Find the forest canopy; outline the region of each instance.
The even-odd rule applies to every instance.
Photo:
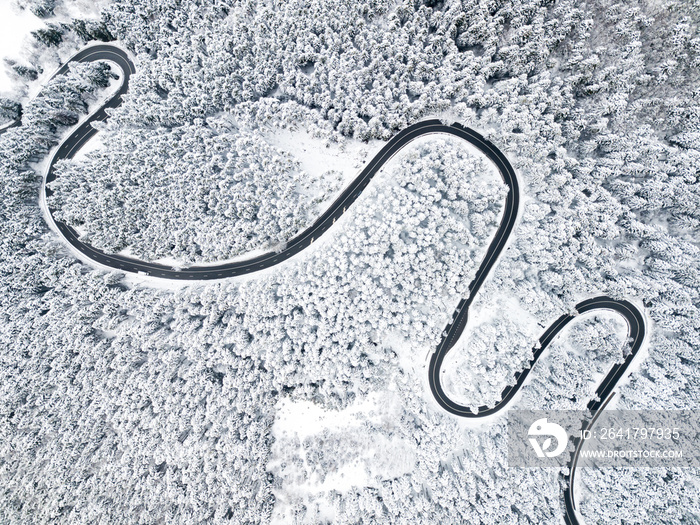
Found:
[[[22,123],[0,134],[0,222],[0,522],[335,523],[560,523],[562,473],[507,468],[503,420],[468,429],[435,405],[426,382],[427,359],[473,277],[501,215],[505,189],[489,161],[460,144],[437,136],[406,148],[370,185],[352,207],[312,248],[270,272],[241,279],[177,287],[91,266],[77,259],[46,223],[39,198],[48,152],[107,96],[119,72],[107,63],[79,64],[49,82],[50,72],[90,40],[114,40],[134,57],[136,68],[122,106],[111,111],[90,152],[61,165],[49,204],[97,248],[185,262],[223,260],[283,243],[310,222],[346,182],[332,162],[312,173],[305,167],[321,158],[299,139],[280,147],[279,136],[312,136],[318,149],[370,153],[408,125],[430,116],[462,123],[483,133],[512,161],[522,186],[523,202],[511,241],[470,309],[470,326],[455,351],[447,386],[466,403],[492,403],[527,358],[544,328],[582,299],[598,293],[631,300],[644,311],[652,328],[641,359],[615,397],[620,409],[675,409],[697,408],[700,335],[700,177],[700,13],[692,2],[673,0],[334,1],[104,0],[96,20],[70,16],[73,0],[23,0],[19,3],[51,24],[52,31],[33,35],[25,62],[14,64],[16,83],[37,96],[0,99],[0,115]],[[582,474],[580,511],[589,522],[672,523],[694,522],[700,513],[697,470],[668,468]],[[623,352],[619,318],[577,319],[533,372],[516,406],[584,408],[597,380]],[[294,425],[294,416],[319,413],[313,425]]]

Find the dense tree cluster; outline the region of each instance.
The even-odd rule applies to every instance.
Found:
[[[2,224],[0,272],[2,279],[0,337],[0,434],[1,522],[18,523],[35,521],[118,522],[126,518],[147,521],[179,519],[183,522],[236,518],[251,523],[265,521],[273,505],[265,468],[270,445],[271,406],[262,401],[270,391],[269,383],[249,361],[234,358],[224,361],[181,366],[204,354],[192,347],[191,316],[179,321],[173,317],[172,294],[127,289],[120,274],[90,271],[70,257],[47,229],[36,200],[41,179],[30,167],[30,161],[43,157],[69,125],[85,114],[89,103],[104,94],[107,70],[102,64],[72,66],[70,73],[51,82],[24,111],[23,126],[7,130],[0,139],[0,161],[6,182],[2,187]],[[169,336],[164,323],[183,326],[180,335]],[[173,417],[185,413],[189,416],[173,426]],[[202,498],[210,486],[219,496]],[[158,354],[157,361],[148,361],[150,350]],[[194,481],[192,473],[205,476]]]
[[[692,469],[682,468],[633,468],[601,469],[588,468],[582,470],[580,474],[585,490],[585,504],[580,506],[585,520],[592,522],[632,523],[637,524],[652,522],[667,525],[682,523],[700,514],[697,492],[694,488],[697,478]],[[629,491],[628,487],[635,487],[635,491]]]
[[[353,213],[339,222],[335,239],[319,240],[320,246],[310,257],[274,279],[254,280],[248,286],[256,293],[246,292],[240,298],[224,299],[219,295],[206,295],[207,308],[215,308],[225,320],[235,316],[226,310],[228,301],[234,301],[235,310],[245,318],[246,331],[236,335],[236,341],[250,342],[245,351],[250,358],[259,359],[274,376],[275,387],[280,391],[299,388],[305,391],[322,376],[327,394],[345,399],[349,394],[340,385],[361,385],[375,374],[371,371],[372,361],[389,362],[391,357],[377,347],[385,337],[394,334],[412,334],[402,343],[412,348],[435,344],[451,310],[465,291],[487,246],[489,233],[493,235],[503,204],[503,187],[498,176],[475,168],[486,161],[465,150],[458,142],[435,140],[420,145],[400,158],[392,160],[393,170],[379,174],[375,184],[368,188],[353,206]],[[482,203],[474,208],[464,207],[455,193],[471,191],[476,184],[481,187]],[[467,226],[476,215],[486,219],[473,236]],[[247,296],[261,293],[264,298],[252,305]],[[338,367],[339,360],[348,365]]]
[[[127,248],[137,258],[148,260],[170,257],[186,263],[227,259],[256,249],[271,249],[281,244],[312,223],[320,213],[319,205],[329,200],[339,188],[340,182],[331,171],[316,177],[309,177],[290,154],[271,147],[259,134],[229,129],[218,132],[209,127],[184,126],[171,130],[162,129],[118,130],[109,138],[116,146],[90,153],[86,160],[62,163],[57,169],[57,178],[51,185],[53,193],[48,202],[56,218],[85,232],[83,241],[108,252],[118,252]]]
[[[593,396],[598,385],[595,379],[605,377],[613,363],[623,362],[627,329],[626,323],[614,314],[601,315],[585,315],[581,320],[567,328],[548,349],[547,353],[538,364],[531,380],[530,386],[519,401],[517,406],[533,410],[583,410]]]
[[[500,8],[473,2],[449,2],[432,7],[409,0],[395,3],[379,0],[360,2],[275,2],[270,5],[249,0],[230,7],[219,4],[144,2],[115,2],[105,14],[111,27],[134,51],[157,58],[146,65],[144,84],[149,90],[158,85],[170,94],[152,113],[142,115],[142,120],[158,118],[162,124],[205,115],[240,103],[269,96],[288,98],[318,110],[319,117],[332,123],[342,133],[360,138],[387,137],[427,113],[444,110],[489,79],[529,73],[542,67],[551,53],[581,20],[583,13],[570,0],[550,9],[544,1],[507,2]],[[181,45],[189,37],[196,38],[196,46]],[[205,92],[198,88],[203,82],[212,87]]]

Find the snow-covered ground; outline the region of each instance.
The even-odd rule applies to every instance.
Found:
[[[11,94],[13,90],[13,81],[8,67],[3,60],[5,59],[21,60],[23,47],[26,39],[32,31],[45,27],[45,23],[28,10],[20,9],[13,0],[0,0],[0,57],[3,61],[0,67],[0,96],[6,96]]]
[[[387,431],[396,426],[401,414],[401,401],[393,390],[374,393],[342,410],[328,410],[306,401],[292,402],[286,399],[280,403],[272,431],[275,441],[267,468],[271,473],[283,480],[280,490],[275,492],[276,500],[272,523],[281,524],[289,523],[289,500],[301,498],[311,501],[322,499],[325,493],[331,492],[346,493],[356,487],[377,487],[382,481],[397,478],[409,473],[415,467],[416,455],[414,444],[397,436],[387,437],[383,434],[372,432],[373,428],[381,427]],[[326,467],[318,468],[314,458],[320,453],[326,455],[330,461]],[[332,522],[336,517],[329,508],[319,512]]]
[[[343,187],[347,185],[359,172],[364,166],[367,160],[372,158],[385,144],[383,141],[373,140],[366,143],[358,140],[346,139],[340,144],[330,143],[303,130],[276,129],[262,132],[268,142],[281,150],[286,151],[295,156],[300,163],[303,170],[310,175],[320,176],[329,170],[334,170],[343,174]]]

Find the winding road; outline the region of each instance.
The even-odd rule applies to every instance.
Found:
[[[106,253],[80,241],[78,233],[71,227],[53,218],[53,210],[48,209],[50,222],[69,244],[92,261],[119,270],[173,280],[208,280],[239,276],[262,270],[279,264],[301,252],[327,231],[350,207],[385,163],[412,141],[429,134],[445,134],[455,136],[475,146],[495,164],[508,190],[503,215],[497,231],[469,288],[469,296],[460,301],[430,361],[429,368],[429,385],[437,403],[449,413],[466,418],[482,418],[502,410],[520,390],[533,367],[548,346],[561,330],[577,317],[570,314],[563,315],[552,324],[539,340],[528,366],[514,377],[511,385],[504,389],[500,400],[494,407],[483,406],[476,412],[452,400],[445,392],[441,383],[441,371],[444,360],[465,329],[471,303],[492,270],[512,233],[519,209],[520,191],[514,169],[500,150],[478,133],[458,124],[446,125],[437,120],[427,120],[406,128],[391,139],[323,214],[308,228],[289,241],[282,251],[268,253],[242,261],[213,265],[178,268]],[[56,179],[55,166],[59,160],[72,158],[97,132],[91,123],[109,118],[106,109],[119,107],[128,88],[129,78],[136,68],[127,53],[115,45],[102,44],[85,48],[68,62],[83,62],[106,60],[116,63],[122,71],[121,84],[117,92],[97,111],[80,124],[57,149],[51,158],[42,189],[44,199],[51,192],[45,185]],[[580,302],[575,309],[580,314],[598,310],[609,310],[619,313],[627,322],[630,348],[623,362],[615,364],[596,390],[596,398],[589,402],[590,419],[582,422],[582,429],[589,429],[614,395],[614,390],[642,345],[645,335],[644,316],[631,302],[607,297],[597,297]],[[575,441],[575,451],[572,455],[564,493],[565,523],[579,524],[574,495],[575,470],[581,446],[580,441]],[[54,76],[68,71],[68,63],[56,72]]]

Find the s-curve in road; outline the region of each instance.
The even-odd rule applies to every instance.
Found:
[[[496,233],[476,274],[469,286],[469,295],[460,301],[431,359],[429,369],[429,384],[436,401],[443,409],[456,416],[468,418],[485,417],[503,409],[522,387],[529,372],[552,340],[575,316],[563,315],[541,337],[529,366],[515,376],[514,384],[503,391],[501,401],[492,407],[481,407],[476,413],[449,398],[442,388],[440,374],[445,357],[455,344],[465,329],[472,301],[496,263],[514,229],[520,203],[520,190],[514,169],[501,151],[479,133],[458,124],[447,125],[437,120],[426,120],[406,128],[391,139],[323,214],[308,228],[289,241],[284,249],[278,252],[271,252],[245,260],[216,265],[176,268],[103,252],[80,241],[79,236],[71,227],[53,218],[53,210],[49,209],[49,220],[68,243],[92,261],[125,272],[144,273],[154,277],[178,280],[210,280],[244,275],[275,266],[301,252],[327,231],[351,206],[376,174],[395,154],[415,139],[431,134],[446,134],[460,138],[476,147],[494,163],[508,189],[503,215]],[[122,83],[118,92],[82,124],[60,145],[51,158],[42,191],[49,194],[45,184],[56,179],[54,166],[59,160],[73,158],[83,145],[97,132],[91,122],[108,119],[107,108],[115,108],[121,104],[121,96],[127,91],[130,75],[136,71],[127,53],[114,45],[103,44],[87,48],[73,57],[70,61],[110,60],[122,69]],[[645,335],[644,317],[630,302],[606,297],[599,297],[579,303],[576,307],[578,314],[598,310],[612,310],[621,314],[627,322],[631,339],[631,350],[623,363],[616,364],[596,390],[596,399],[587,404],[593,417],[582,425],[589,428],[610,399],[616,386],[640,348]],[[579,448],[577,443],[577,449],[571,460],[571,467],[564,496],[566,507],[564,520],[568,523],[578,523],[574,495],[574,478]],[[67,69],[67,63],[56,74],[63,74]]]
[[[429,368],[429,384],[435,400],[444,409],[454,415],[467,418],[483,418],[503,410],[521,389],[534,366],[549,345],[565,326],[576,319],[576,315],[566,314],[556,320],[540,338],[533,351],[533,356],[526,367],[515,375],[513,383],[502,391],[500,400],[493,406],[481,406],[475,413],[468,407],[454,401],[443,391],[440,375],[443,362],[447,354],[459,335],[450,335],[451,327],[431,357]],[[595,396],[587,405],[592,419],[582,422],[582,430],[589,430],[612,398],[616,387],[642,346],[646,332],[643,314],[629,301],[602,296],[583,301],[576,305],[576,313],[581,314],[601,310],[613,311],[621,315],[627,322],[629,347],[625,360],[621,363],[615,363],[609,372],[596,389]],[[565,523],[572,525],[579,524],[576,508],[574,485],[577,464],[583,442],[578,437],[574,441],[575,451],[570,458],[569,473],[565,478],[564,502],[565,506]],[[458,312],[458,316],[464,314],[465,320],[453,323],[452,327],[463,326],[466,322],[466,310]]]

